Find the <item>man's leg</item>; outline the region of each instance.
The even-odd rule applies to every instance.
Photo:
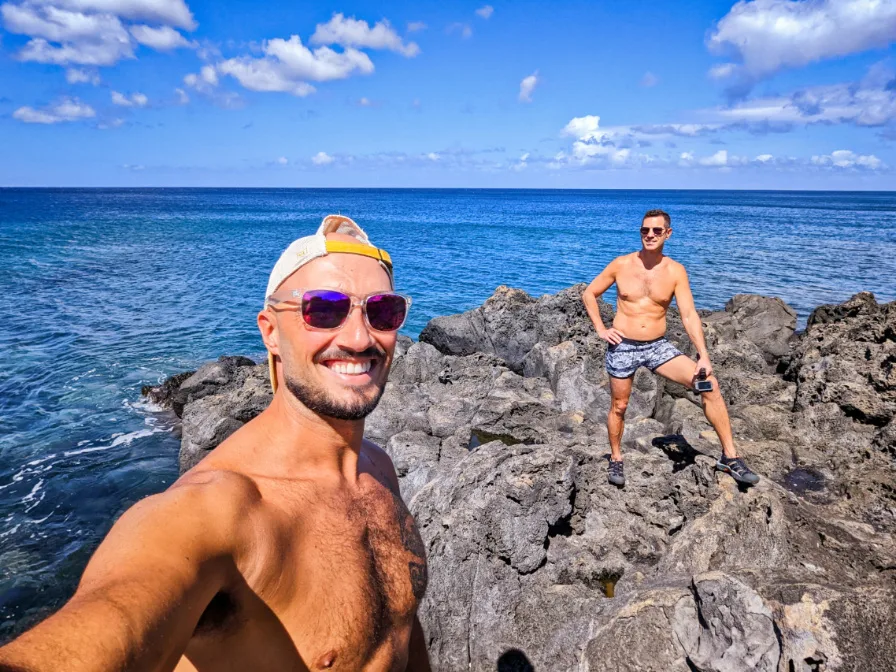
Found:
[[[611,453],[609,469],[609,481],[615,485],[624,485],[625,481],[622,465],[621,442],[624,430],[624,418],[632,388],[633,378],[615,378],[610,376],[611,403],[607,420],[607,424]]]
[[[754,483],[759,479],[738,458],[734,443],[728,411],[720,391],[717,378],[713,375],[706,379],[712,382],[713,391],[701,393],[700,397],[705,416],[716,432],[722,445],[723,456],[716,467],[730,474],[737,480],[748,483]],[[682,354],[656,368],[655,373],[692,389],[696,372],[696,362]],[[735,467],[736,474],[732,472],[731,466]]]
[[[724,455],[729,458],[738,457],[734,445],[729,416],[715,376],[711,376],[706,379],[712,382],[713,391],[699,394],[705,415],[716,432],[722,445]],[[696,372],[696,363],[686,356],[681,355],[654,369],[656,373],[666,378],[692,389]]]

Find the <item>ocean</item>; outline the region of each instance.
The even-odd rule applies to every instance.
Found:
[[[397,288],[415,299],[405,333],[415,337],[430,318],[479,306],[501,283],[538,295],[590,280],[615,256],[638,248],[640,219],[646,209],[662,207],[672,214],[673,234],[666,253],[687,265],[697,307],[719,309],[736,292],[779,296],[798,311],[801,326],[815,305],[841,301],[861,290],[873,291],[880,302],[896,299],[896,193],[849,192],[460,190],[0,189],[0,634],[0,644],[62,604],[70,596],[88,558],[118,515],[136,500],[165,488],[176,479],[178,442],[170,415],[141,403],[140,388],[224,354],[264,355],[255,324],[270,268],[289,241],[314,231],[325,214],[342,213],[354,217],[395,260]]]

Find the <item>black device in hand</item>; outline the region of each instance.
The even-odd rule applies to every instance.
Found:
[[[712,391],[713,387],[712,382],[705,379],[708,377],[705,369],[701,368],[698,372],[695,378],[694,390],[699,393]]]

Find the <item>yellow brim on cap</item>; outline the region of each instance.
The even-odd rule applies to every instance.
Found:
[[[326,251],[329,253],[345,253],[366,256],[373,258],[385,264],[391,269],[392,265],[391,257],[386,251],[367,244],[328,240],[326,243]]]

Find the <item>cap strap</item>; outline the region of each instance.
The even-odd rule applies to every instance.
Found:
[[[326,249],[328,253],[344,253],[361,255],[373,258],[386,264],[391,270],[392,266],[391,258],[386,251],[366,244],[327,240],[326,243]]]

